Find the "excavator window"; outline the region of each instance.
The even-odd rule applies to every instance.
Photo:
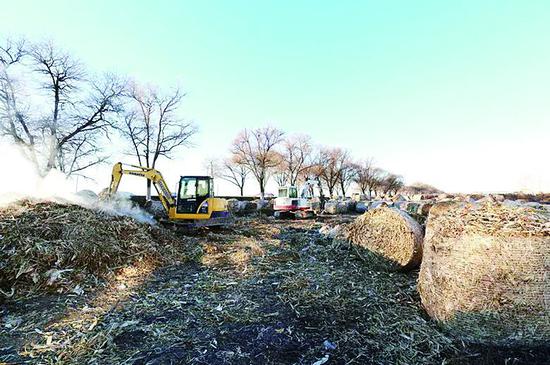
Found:
[[[196,198],[196,186],[197,180],[194,178],[187,178],[181,180],[181,184],[179,192],[179,199],[191,199]]]
[[[289,198],[298,198],[298,194],[297,189],[296,187],[289,187]]]
[[[203,197],[208,195],[209,193],[209,181],[207,180],[202,179],[197,181],[197,196]]]

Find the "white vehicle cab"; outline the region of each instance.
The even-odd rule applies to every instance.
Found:
[[[314,195],[313,189],[316,183],[312,180],[307,180],[299,190],[296,186],[289,186],[279,187],[278,196],[275,200],[274,208],[276,217],[286,217],[309,218],[314,216],[315,214],[312,208],[312,199]]]

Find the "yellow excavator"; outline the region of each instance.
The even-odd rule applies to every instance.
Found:
[[[110,187],[102,194],[103,198],[113,197],[116,193],[123,175],[139,176],[151,181],[166,212],[167,218],[161,219],[162,224],[174,224],[188,226],[209,226],[224,225],[232,221],[231,220],[226,199],[214,197],[213,184],[213,178],[209,176],[181,176],[177,188],[177,192],[174,196],[169,189],[161,173],[156,169],[133,165],[128,165],[118,162],[113,166]]]

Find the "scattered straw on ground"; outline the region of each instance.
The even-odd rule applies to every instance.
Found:
[[[116,280],[104,289],[79,296],[73,294],[55,295],[29,301],[10,302],[0,308],[0,360],[10,363],[103,364],[320,364],[440,364],[518,363],[515,359],[531,363],[546,360],[544,351],[503,352],[498,349],[481,349],[465,345],[440,331],[422,309],[416,290],[416,275],[412,273],[378,271],[369,266],[345,245],[337,245],[317,232],[323,224],[317,221],[284,221],[269,219],[240,219],[232,229],[198,232],[187,238],[204,248],[203,255],[194,262],[166,266],[153,271],[132,269],[119,271]],[[323,223],[333,225],[351,221],[353,217],[323,218]],[[223,253],[244,259],[224,260]]]

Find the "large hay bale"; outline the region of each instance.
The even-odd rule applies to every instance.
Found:
[[[341,209],[344,209],[344,213],[350,213],[355,211],[356,203],[357,202],[352,199],[349,199],[342,201],[343,208]]]
[[[238,212],[239,208],[239,200],[233,198],[227,200],[228,208],[229,212],[234,213]]]
[[[258,207],[257,202],[253,201],[241,201],[239,205],[240,205],[240,211],[245,214],[248,214],[256,212],[258,209]]]
[[[311,200],[311,204],[312,210],[316,212],[320,212],[321,210],[321,201],[320,197],[313,197]],[[273,201],[275,201],[274,198]]]
[[[269,200],[261,199],[259,200],[255,200],[254,203],[256,204],[257,210],[261,213],[268,215],[273,215],[274,211],[274,202],[273,204],[274,199]]]
[[[523,206],[512,206],[496,203],[475,204],[467,203],[447,203],[436,205],[431,209],[428,220],[424,251],[419,280],[419,290],[423,305],[430,316],[438,321],[453,333],[466,341],[496,345],[530,345],[549,344],[550,337],[550,213]]]
[[[355,210],[358,213],[364,213],[368,210],[369,204],[369,202],[367,201],[360,201],[356,203]]]
[[[406,201],[397,201],[393,203],[393,207],[398,208],[396,209],[406,210],[406,208],[409,203]]]
[[[371,210],[381,207],[386,207],[388,206],[388,202],[379,200],[375,200],[377,201],[371,201],[368,209]]]
[[[330,200],[325,203],[325,205],[324,209],[325,213],[333,215],[339,214],[343,214],[349,212],[351,206],[352,207],[353,206],[351,201]]]
[[[347,227],[347,237],[352,243],[365,248],[383,257],[388,260],[389,269],[397,269],[406,270],[415,268],[419,265],[422,255],[423,228],[406,213],[395,208],[383,207],[376,208],[378,209],[371,210],[359,217]]]
[[[257,202],[253,201],[242,201],[235,199],[228,199],[228,210],[235,215],[242,216],[254,213],[259,209]]]

